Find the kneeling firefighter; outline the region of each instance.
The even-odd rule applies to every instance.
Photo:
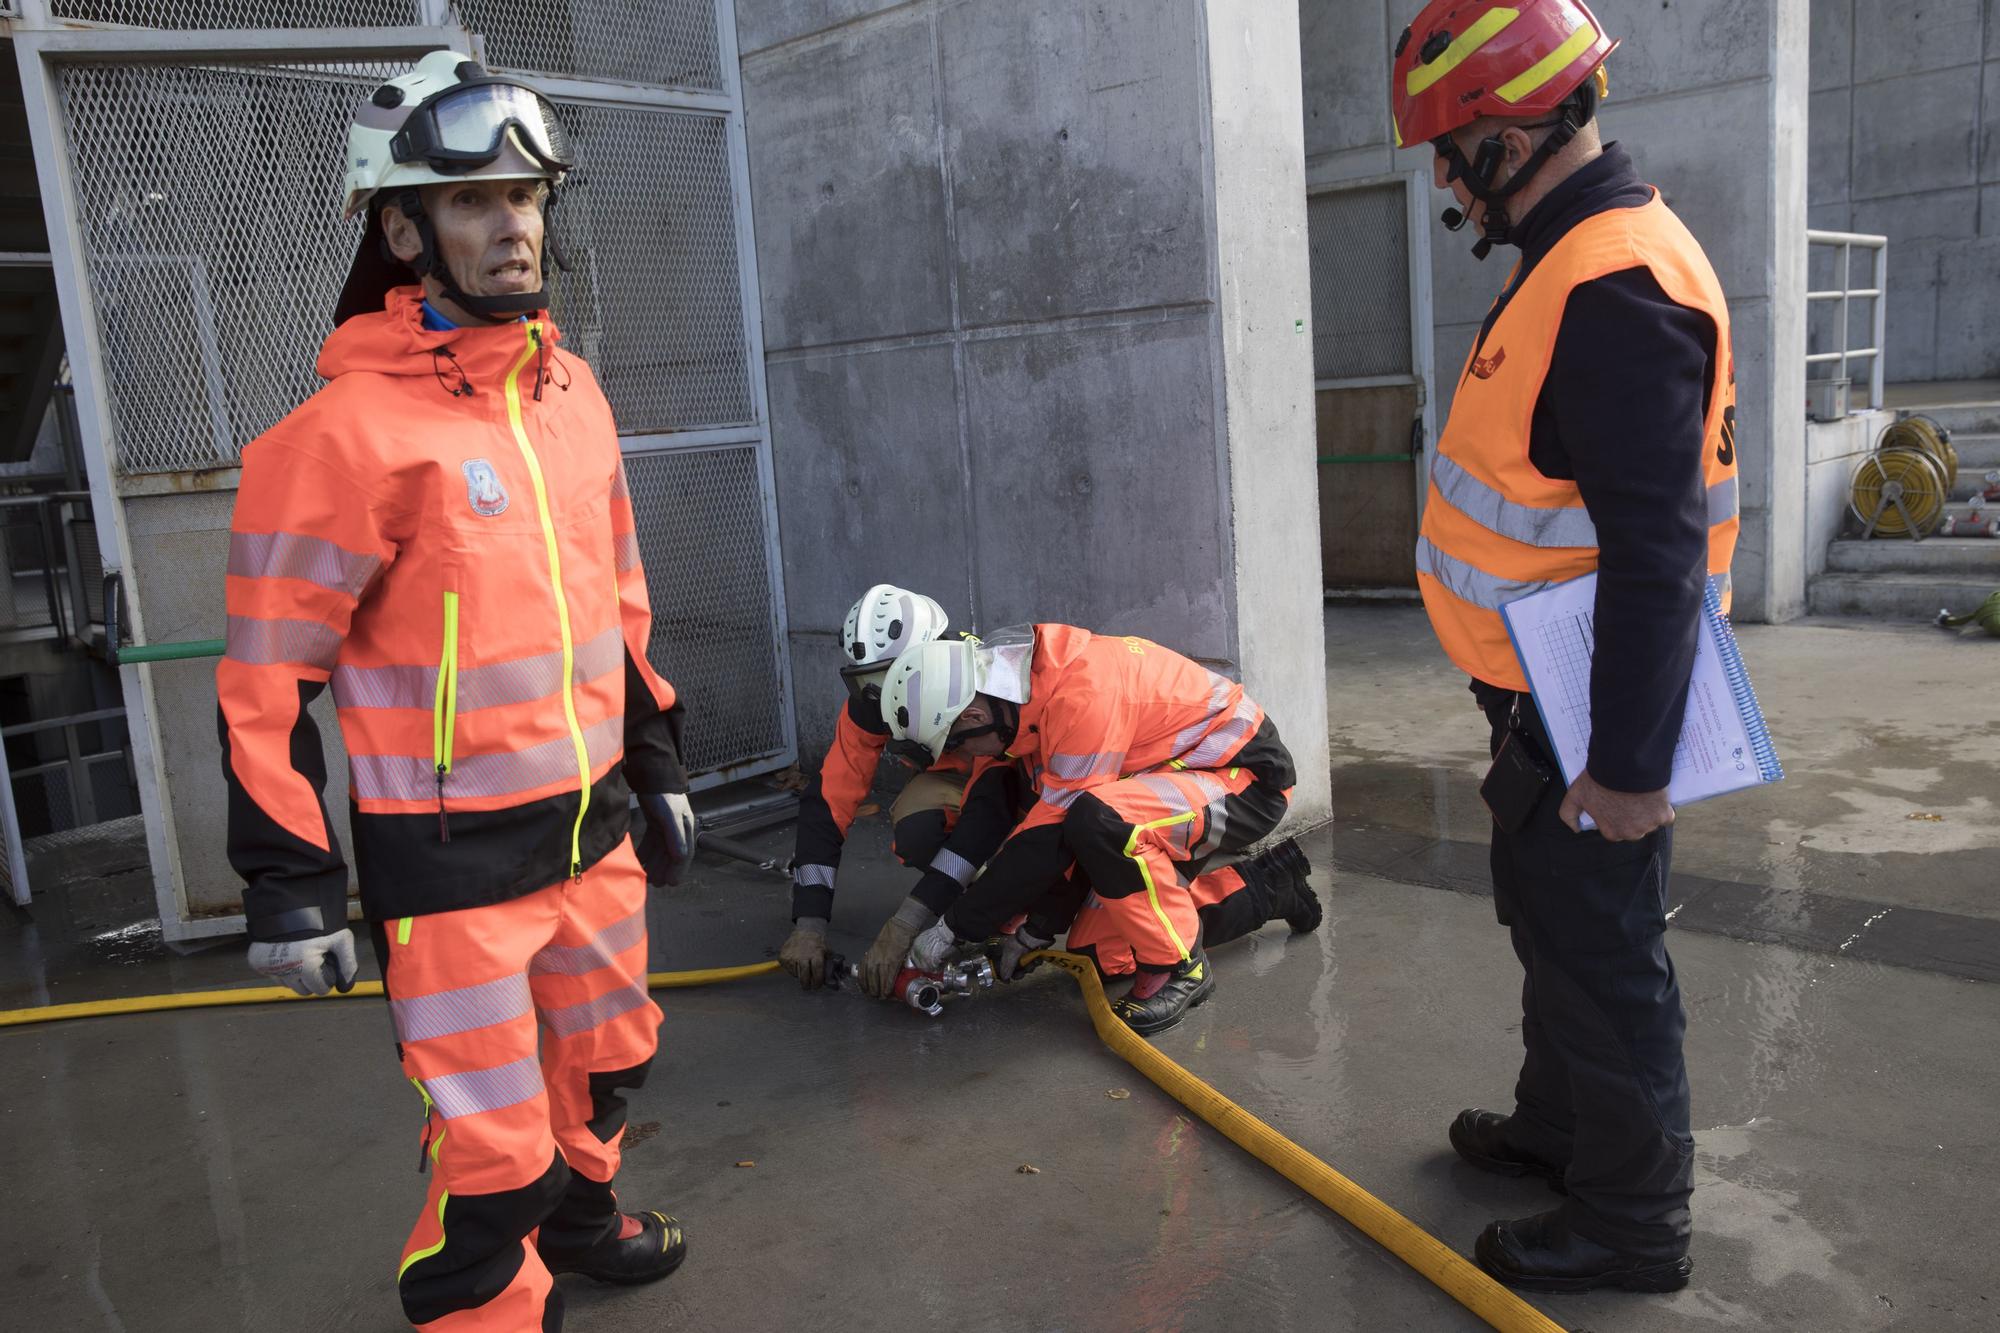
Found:
[[[1005,757],[1020,765],[1033,803],[981,876],[912,946],[911,962],[934,971],[961,945],[986,939],[1026,915],[1002,941],[1002,978],[1013,976],[1021,958],[1067,930],[1067,948],[1092,956],[1105,975],[1135,974],[1132,990],[1113,1007],[1141,1035],[1165,1030],[1210,996],[1214,983],[1202,945],[1221,944],[1281,918],[1300,932],[1316,929],[1322,916],[1303,852],[1290,839],[1244,863],[1206,870],[1212,856],[1248,847],[1274,830],[1288,807],[1296,769],[1274,726],[1241,686],[1160,645],[1135,637],[1109,637],[1059,623],[1003,631],[981,644],[933,642],[899,656],[884,686],[883,710],[897,749],[923,762],[952,752]]]
[[[842,678],[849,694],[836,721],[834,739],[816,775],[801,794],[793,866],[792,931],[780,951],[780,962],[806,989],[815,989],[826,980],[826,935],[831,917],[837,873],[847,834],[860,807],[873,788],[890,732],[881,715],[881,686],[893,661],[907,649],[942,638],[950,628],[947,615],[932,598],[884,583],[871,588],[849,610],[842,629]],[[933,923],[1003,840],[1013,823],[1014,780],[1005,765],[952,752],[911,775],[891,807],[894,852],[904,864],[925,873],[913,893],[882,926],[860,969],[860,986],[871,996],[887,998],[917,933]],[[967,807],[980,813],[961,818]]]
[[[252,968],[305,994],[350,989],[358,969],[346,916],[348,869],[323,803],[326,763],[308,704],[330,683],[349,759],[355,864],[404,1067],[425,1105],[419,1167],[429,1171],[428,1197],[404,1247],[396,1279],[406,1315],[416,1327],[455,1332],[560,1328],[559,1272],[630,1284],[667,1276],[686,1252],[679,1223],[661,1212],[622,1212],[613,1190],[629,1089],[641,1086],[655,1051],[660,1012],[647,993],[646,882],[675,882],[695,843],[675,691],[646,660],[651,611],[612,413],[588,366],[563,350],[547,317],[545,226],[550,197],[571,161],[554,108],[533,90],[452,52],[434,52],[361,105],[349,133],[346,213],[367,212],[367,232],[317,367],[327,385],[246,449],[227,566],[228,649],[217,671],[232,864],[243,877]],[[629,835],[634,791],[647,820],[636,850]]]

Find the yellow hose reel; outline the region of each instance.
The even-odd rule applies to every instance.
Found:
[[[1958,459],[1947,432],[1926,417],[1915,416],[1890,424],[1878,439],[1875,450],[1857,466],[1851,482],[1851,509],[1862,525],[1862,536],[1906,536],[1918,541],[1933,532],[1946,515],[1946,508],[1958,470]]]

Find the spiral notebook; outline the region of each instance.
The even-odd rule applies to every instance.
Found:
[[[1783,771],[1713,579],[1706,590],[1684,721],[1674,754],[1667,794],[1675,806],[1782,780]],[[1555,746],[1566,784],[1572,783],[1585,767],[1590,736],[1590,682],[1597,575],[1589,574],[1506,604],[1501,610],[1540,715]]]

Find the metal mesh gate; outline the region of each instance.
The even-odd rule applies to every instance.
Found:
[[[77,212],[96,313],[119,466],[128,475],[234,467],[242,448],[321,386],[312,367],[361,231],[338,217],[345,128],[355,103],[397,67],[378,63],[311,66],[219,67],[126,63],[63,65],[57,83],[68,134]]]
[[[449,13],[493,66],[549,80],[576,148],[577,166],[556,198],[552,235],[572,269],[556,277],[551,300],[568,347],[592,363],[626,439],[628,474],[656,619],[649,654],[688,702],[690,772],[707,783],[784,766],[795,748],[749,227],[747,176],[729,0],[331,0],[49,0],[55,17],[188,33],[186,40],[113,29],[68,33],[43,59],[50,144],[62,164],[73,303],[91,318],[70,340],[93,360],[87,444],[109,458],[107,554],[118,553],[135,622],[148,639],[221,632],[181,610],[206,599],[156,593],[176,580],[222,579],[214,506],[180,496],[225,486],[244,446],[320,387],[313,367],[361,228],[339,220],[343,141],[353,106],[430,42],[464,47],[465,33],[416,26]],[[182,707],[135,719],[152,820],[169,807],[181,841],[155,862],[171,934],[197,934],[189,884],[227,876],[190,838],[210,841],[214,801],[179,794],[220,780],[213,772],[213,720],[153,673]],[[217,542],[213,569],[172,569],[150,552],[206,550],[196,540]],[[185,532],[161,513],[186,503]],[[127,520],[148,505],[143,533]]]
[[[689,704],[687,759],[692,771],[712,771],[782,754],[788,748],[787,701],[769,685],[781,670],[774,637],[775,605],[754,445],[627,454],[626,470],[654,612],[648,655]],[[673,571],[672,577],[654,577],[654,571]]]
[[[1314,367],[1316,381],[1357,379],[1413,373],[1413,349],[1405,184],[1396,182],[1314,195],[1308,199],[1308,216]]]

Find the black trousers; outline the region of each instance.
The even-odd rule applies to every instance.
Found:
[[[1565,790],[1558,775],[1522,830],[1493,830],[1490,859],[1498,920],[1508,928],[1524,971],[1522,1033],[1524,1048],[1510,1137],[1518,1148],[1567,1165],[1565,1218],[1576,1233],[1622,1250],[1676,1257],[1686,1251],[1690,1229],[1693,1145],[1690,1129],[1690,1094],[1683,1051],[1686,1024],[1674,967],[1665,945],[1671,825],[1638,842],[1611,843],[1594,831],[1574,834],[1558,817]],[[1514,696],[1480,688],[1495,752],[1506,733]],[[1555,770],[1550,743],[1531,701],[1522,697],[1519,717],[1527,738]]]

